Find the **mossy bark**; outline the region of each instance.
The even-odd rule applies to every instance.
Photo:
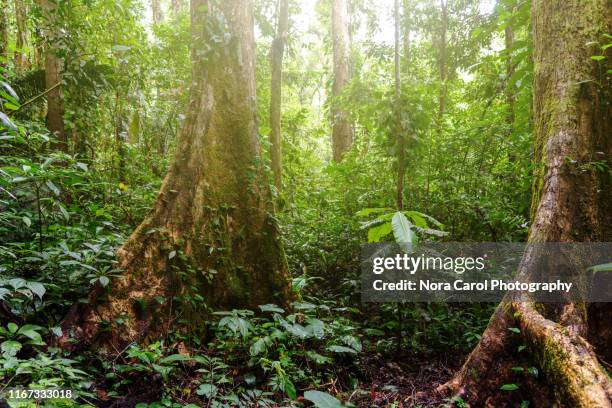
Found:
[[[610,241],[612,226],[612,201],[609,172],[599,170],[593,163],[609,163],[612,152],[610,133],[610,88],[605,75],[606,67],[590,58],[600,52],[598,45],[611,30],[611,4],[606,0],[533,0],[532,15],[534,46],[534,107],[535,159],[536,166],[532,206],[532,225],[528,242]],[[574,303],[541,305],[527,302],[503,302],[494,315],[480,342],[456,376],[439,390],[464,394],[472,404],[488,404],[500,397],[499,386],[510,377],[507,369],[503,370],[504,362],[516,358],[516,340],[526,344],[533,361],[539,366],[556,400],[574,407],[612,407],[612,383],[598,361],[594,350],[587,340],[606,348],[597,352],[607,353],[610,345],[610,307],[606,305],[587,305]],[[519,271],[524,277],[537,276],[539,272],[528,252],[524,258]],[[519,340],[508,332],[510,327],[520,327]],[[536,407],[540,401],[535,394],[532,399]],[[591,331],[592,326],[598,327],[598,332]],[[599,312],[591,313],[595,306]]]
[[[151,212],[119,251],[119,266],[125,270],[122,277],[114,281],[108,294],[101,296],[101,289],[92,294],[89,306],[74,310],[66,326],[76,328],[76,337],[82,341],[117,347],[128,342],[157,337],[172,327],[194,330],[206,315],[203,304],[212,309],[252,308],[265,303],[285,304],[291,295],[287,265],[280,242],[269,189],[261,162],[256,120],[253,19],[251,0],[226,0],[219,2],[191,0],[193,81],[188,115],[178,141],[175,157]],[[212,37],[225,39],[223,44],[215,43]],[[215,29],[224,30],[218,35],[213,34]],[[99,330],[109,324],[110,330]]]

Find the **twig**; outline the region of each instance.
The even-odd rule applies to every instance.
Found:
[[[22,104],[15,110],[8,113],[8,116],[10,116],[17,112],[26,106],[30,104],[49,93],[50,92],[61,85],[60,81],[40,94],[30,99],[23,104]]]

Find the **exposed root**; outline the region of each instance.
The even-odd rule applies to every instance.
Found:
[[[504,362],[516,358],[511,352],[514,341],[508,329],[513,320],[520,330],[520,337],[544,375],[546,381],[557,400],[573,407],[612,407],[612,381],[601,366],[590,344],[578,332],[575,325],[564,326],[546,318],[536,310],[533,303],[525,302],[512,302],[506,306],[500,305],[482,339],[461,369],[452,380],[437,388],[438,392],[464,396],[472,403],[481,403],[496,393],[509,375],[508,370],[500,369]],[[581,321],[580,316],[568,318],[570,308],[564,308],[564,318],[572,322]],[[571,310],[575,312],[582,309],[576,307]],[[507,307],[507,313],[502,312]]]

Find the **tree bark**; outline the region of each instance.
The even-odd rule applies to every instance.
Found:
[[[158,24],[163,22],[163,12],[162,12],[160,0],[151,0],[152,19],[154,24]]]
[[[285,44],[288,34],[288,0],[279,0],[278,14],[277,33],[276,38],[272,41],[271,58],[271,87],[270,110],[271,144],[271,164],[274,177],[274,184],[280,192],[282,189],[282,148],[281,125],[281,99],[282,77],[282,64]]]
[[[27,9],[23,0],[14,0],[16,30],[14,63],[16,73],[22,74],[29,68],[29,64],[27,54],[24,52],[28,42],[27,15]]]
[[[171,3],[171,11],[173,15],[175,15],[185,9],[185,1],[183,0],[172,0]]]
[[[447,83],[447,42],[448,20],[448,7],[447,0],[440,0],[441,16],[441,24],[439,44],[439,53],[438,60],[440,80],[439,103],[439,110],[438,115],[440,130],[442,127],[441,122],[446,111]]]
[[[609,241],[612,224],[611,192],[609,174],[584,166],[595,161],[608,161],[612,154],[610,127],[609,84],[600,82],[600,66],[589,58],[599,51],[592,45],[603,39],[603,35],[610,32],[610,3],[605,0],[534,0],[532,4],[532,19],[534,43],[534,120],[536,169],[532,203],[532,225],[528,242]],[[589,314],[585,304],[542,305],[526,302],[507,301],[499,306],[480,342],[456,376],[439,390],[448,390],[465,395],[470,403],[501,405],[493,401],[500,395],[499,387],[507,378],[517,351],[507,328],[520,327],[521,341],[527,345],[532,359],[542,372],[554,397],[565,405],[576,407],[612,407],[612,382],[598,361],[593,348],[586,339],[589,325],[599,325],[601,331],[591,334],[591,341],[609,348],[610,338],[600,341],[603,336],[610,333],[609,304],[605,304],[604,322],[593,320],[596,314]],[[518,271],[525,276],[534,276],[538,273],[528,250]],[[534,402],[538,403],[538,395],[533,395]]]
[[[192,83],[189,108],[185,124],[180,134],[174,159],[151,212],[118,252],[119,266],[125,271],[120,279],[115,280],[106,294],[99,288],[90,295],[91,306],[76,306],[65,320],[64,328],[74,327],[82,345],[96,341],[100,347],[110,350],[132,341],[143,341],[163,335],[171,328],[188,329],[193,333],[207,314],[204,304],[212,309],[251,307],[266,303],[285,305],[291,296],[287,265],[280,242],[269,189],[261,159],[256,120],[255,65],[252,2],[245,0],[226,0],[219,2],[192,0]],[[204,20],[216,18],[226,22],[224,29],[230,36],[226,43],[215,45],[211,53],[200,52],[204,43],[214,44]],[[111,330],[100,330],[106,322]],[[66,345],[66,335],[59,343]]]
[[[346,0],[332,0],[332,23],[333,69],[332,105],[331,109],[332,115],[332,142],[333,160],[338,163],[341,162],[344,155],[350,148],[353,140],[353,134],[352,125],[349,118],[349,112],[339,104],[338,100],[344,89],[350,80],[349,41],[349,26]]]
[[[509,84],[515,70],[515,64],[513,59],[512,50],[514,42],[514,33],[512,25],[508,23],[504,30],[506,61],[506,77],[505,96],[507,107],[506,121],[508,126],[508,134],[511,134],[514,122],[515,115],[514,111],[515,99],[515,94],[514,87]]]
[[[63,63],[61,59],[57,54],[56,44],[58,40],[56,15],[56,4],[48,0],[40,0],[40,5],[43,12],[44,24],[43,32],[45,37],[45,87],[49,89],[61,82],[62,68]],[[68,151],[67,135],[65,131],[63,119],[64,110],[63,103],[61,96],[61,86],[58,86],[47,94],[47,103],[46,126],[56,139],[55,148],[64,152]]]
[[[8,10],[8,5],[7,0],[0,0],[0,67],[6,68],[8,60],[8,42],[9,38],[8,31],[8,20],[7,16]]]
[[[402,211],[404,207],[403,196],[404,190],[405,168],[405,139],[401,121],[401,82],[400,59],[400,7],[399,0],[395,0],[394,5],[394,22],[395,26],[394,43],[394,58],[395,96],[394,102],[396,113],[396,127],[395,131],[397,136],[397,173],[396,196],[396,205],[398,210]]]

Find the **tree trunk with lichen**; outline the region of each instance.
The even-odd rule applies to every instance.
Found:
[[[351,123],[349,117],[349,112],[339,104],[338,99],[350,80],[349,47],[349,32],[347,0],[332,0],[332,34],[333,56],[333,72],[332,101],[331,111],[332,115],[332,146],[333,160],[337,163],[341,162],[344,155],[350,148],[353,140],[353,132]]]
[[[611,5],[607,0],[533,0],[532,15],[534,46],[534,120],[536,169],[532,206],[532,225],[528,242],[610,241],[612,228],[611,188],[609,173],[592,168],[588,163],[609,161],[612,156],[612,141],[610,137],[610,86],[604,74],[607,68],[589,58],[601,52],[597,45],[611,29],[610,18]],[[456,376],[438,390],[458,394],[475,406],[500,406],[503,392],[498,390],[501,385],[510,381],[511,369],[517,357],[517,345],[525,344],[530,357],[541,371],[549,388],[551,398],[571,407],[612,407],[612,382],[595,355],[609,355],[610,335],[609,305],[572,303],[549,305],[509,301],[499,306],[477,346]],[[538,272],[527,252],[518,271],[525,276],[535,276]],[[545,406],[542,392],[531,397],[534,406]],[[513,327],[520,329],[519,339],[508,329]]]
[[[164,334],[171,328],[195,333],[210,309],[254,308],[267,302],[285,305],[291,296],[287,265],[280,242],[269,189],[261,160],[256,119],[255,66],[252,3],[247,0],[228,0],[221,2],[191,0],[193,79],[186,122],[180,134],[174,159],[152,210],[118,252],[119,267],[125,271],[106,288],[99,287],[90,295],[90,305],[76,306],[64,321],[65,333],[59,344],[66,344],[71,334],[84,344],[95,342],[107,351],[133,341],[146,341]],[[207,53],[202,52],[203,44],[215,44],[209,37],[227,38],[210,27],[224,27],[229,37],[224,44],[217,44]]]
[[[279,0],[277,24],[277,34],[272,43],[271,54],[271,87],[270,110],[271,145],[270,152],[272,169],[276,188],[280,191],[282,188],[282,153],[281,122],[281,95],[282,73],[282,64],[285,45],[288,34],[288,0]]]

